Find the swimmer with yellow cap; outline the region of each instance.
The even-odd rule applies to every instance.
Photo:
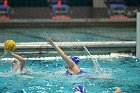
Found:
[[[25,62],[24,58],[13,52],[14,50],[15,52],[16,47],[16,43],[12,40],[7,40],[4,44],[4,50],[9,53],[9,54],[15,58],[17,59],[13,61],[12,64],[12,70],[16,72],[22,72],[25,64]]]

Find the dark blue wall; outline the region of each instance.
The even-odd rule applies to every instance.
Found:
[[[45,7],[49,6],[49,1],[53,1],[51,0],[8,0],[10,6],[15,7]],[[92,6],[92,0],[65,0],[65,3],[71,6]]]

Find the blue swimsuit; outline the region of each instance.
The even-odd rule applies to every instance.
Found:
[[[88,73],[82,70],[80,70],[80,72],[74,75],[76,75],[77,75],[86,73]],[[66,74],[67,75],[72,75],[74,74],[71,74],[67,69]]]

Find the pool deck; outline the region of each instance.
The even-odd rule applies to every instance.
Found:
[[[114,41],[116,42],[112,41],[114,42],[53,42],[55,43],[65,51],[69,52],[76,51],[84,51],[84,45],[87,49],[88,48],[89,51],[93,51],[95,55],[96,54],[103,54],[116,52],[115,53],[121,52],[134,51],[136,47],[136,41]],[[42,54],[54,51],[56,50],[51,46],[49,45],[45,42],[30,42],[28,43],[17,43],[17,45],[16,52],[23,53],[27,54],[34,53]],[[2,53],[3,49],[3,45],[5,44],[1,43],[0,44],[0,50]]]
[[[4,20],[0,20],[0,28],[4,28],[6,27],[13,28],[17,27],[15,28],[20,27],[36,27],[34,28],[39,27],[136,27],[136,20],[135,18],[125,19],[111,19],[105,18],[102,18],[98,19],[77,19],[63,20],[59,20],[43,19],[18,19]]]

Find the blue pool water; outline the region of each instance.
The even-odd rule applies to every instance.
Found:
[[[82,75],[68,76],[64,75],[64,74],[66,70],[64,66],[64,62],[62,59],[46,60],[38,60],[40,61],[34,60],[27,60],[25,67],[26,70],[25,73],[17,73],[11,72],[10,66],[11,67],[10,61],[2,61],[1,59],[2,65],[0,65],[0,93],[73,93],[73,88],[78,84],[82,84],[86,89],[87,93],[113,93],[113,92],[117,87],[121,87],[122,91],[122,93],[140,93],[140,59],[133,58],[129,57],[121,57],[113,58],[115,57],[111,58],[99,58],[97,59],[100,64],[100,65],[106,72],[106,74],[98,75],[99,74],[94,74],[94,66],[92,62],[89,58],[83,58],[79,64],[82,70],[89,72],[90,73]]]

